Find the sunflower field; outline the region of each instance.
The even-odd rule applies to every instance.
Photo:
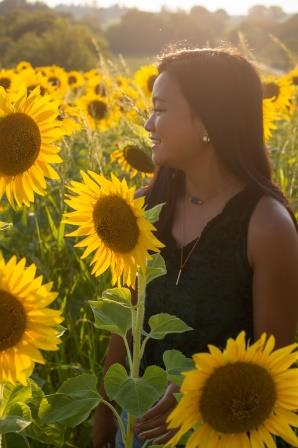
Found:
[[[87,72],[67,71],[58,66],[34,67],[24,60],[11,69],[0,69],[0,405],[0,447],[16,448],[59,447],[87,448],[91,446],[90,435],[94,410],[101,400],[97,392],[110,332],[124,336],[131,326],[137,339],[141,337],[142,311],[132,305],[129,290],[139,277],[139,296],[141,305],[146,283],[164,272],[164,265],[158,253],[162,245],[153,234],[160,207],[144,211],[144,198],[135,198],[135,191],[150,181],[154,171],[150,153],[151,142],[143,126],[151,108],[151,93],[157,70],[155,64],[143,66],[130,77],[123,66],[102,59],[99,66]],[[264,132],[275,181],[283,190],[298,219],[298,65],[281,77],[260,73],[263,85]],[[297,415],[298,395],[293,376],[287,370],[298,358],[295,344],[274,356],[274,342],[263,335],[259,343],[280,377],[281,385],[279,393],[268,405],[270,409],[278,402],[279,415],[258,431],[252,431],[250,442],[245,437],[221,443],[213,429],[211,446],[264,447],[259,440],[265,440],[269,447],[275,447],[269,433],[282,437],[294,446],[298,446],[298,439],[290,426],[298,427]],[[185,380],[181,389],[182,399],[169,421],[172,426],[183,425],[173,441],[174,446],[195,421],[183,422],[183,409],[193,405],[191,397],[194,377],[200,381],[200,371],[193,370]],[[131,423],[157,400],[163,392],[167,381],[166,370],[151,371],[153,396],[145,400],[141,409],[128,402],[120,389],[118,405],[128,408]],[[258,345],[246,350],[242,334],[227,346],[227,355],[233,357],[233,348],[236,344],[246,357],[259,362]],[[137,377],[143,347],[139,344],[129,361],[132,377]],[[174,329],[170,327],[170,320],[162,322],[168,332],[187,331],[187,325],[177,318]],[[113,398],[113,373],[118,379],[125,374],[118,368],[110,372],[107,388]],[[221,354],[211,347],[210,357],[214,356],[214,365],[221,365]],[[283,379],[293,382],[291,399],[283,388]],[[161,338],[158,321],[152,327],[151,337]],[[131,434],[120,428],[127,447],[131,446]],[[199,447],[207,432],[193,432]],[[185,369],[186,361],[179,358],[181,363],[181,371]],[[121,319],[114,309],[121,307]],[[185,446],[193,446],[191,437]]]

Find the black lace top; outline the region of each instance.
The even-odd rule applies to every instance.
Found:
[[[183,333],[167,335],[164,340],[150,340],[146,347],[141,368],[142,372],[149,364],[154,364],[164,367],[162,357],[164,351],[170,349],[177,349],[183,352],[188,357],[197,352],[208,351],[207,344],[213,344],[220,348],[224,348],[228,338],[237,336],[241,330],[245,330],[247,338],[253,341],[252,284],[252,278],[253,272],[248,262],[246,250],[248,224],[253,211],[263,193],[248,183],[243,190],[239,192],[228,201],[221,213],[209,221],[201,234],[199,242],[185,266],[177,287],[176,281],[180,265],[180,250],[176,245],[169,228],[166,246],[162,251],[167,267],[167,274],[151,282],[147,287],[144,329],[149,332],[148,319],[152,315],[164,312],[177,315],[195,330]],[[194,240],[184,247],[184,260],[193,246]]]

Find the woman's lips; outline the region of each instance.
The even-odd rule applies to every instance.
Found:
[[[160,145],[161,141],[160,139],[151,139],[153,144],[152,150],[154,150],[158,149],[159,145]]]

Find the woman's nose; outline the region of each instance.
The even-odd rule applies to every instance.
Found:
[[[146,121],[144,125],[145,130],[148,132],[152,132],[152,131],[154,127],[153,118],[152,114]]]

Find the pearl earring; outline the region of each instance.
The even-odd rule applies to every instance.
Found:
[[[211,140],[210,139],[208,135],[204,135],[203,138],[203,142],[206,143],[210,143]]]

